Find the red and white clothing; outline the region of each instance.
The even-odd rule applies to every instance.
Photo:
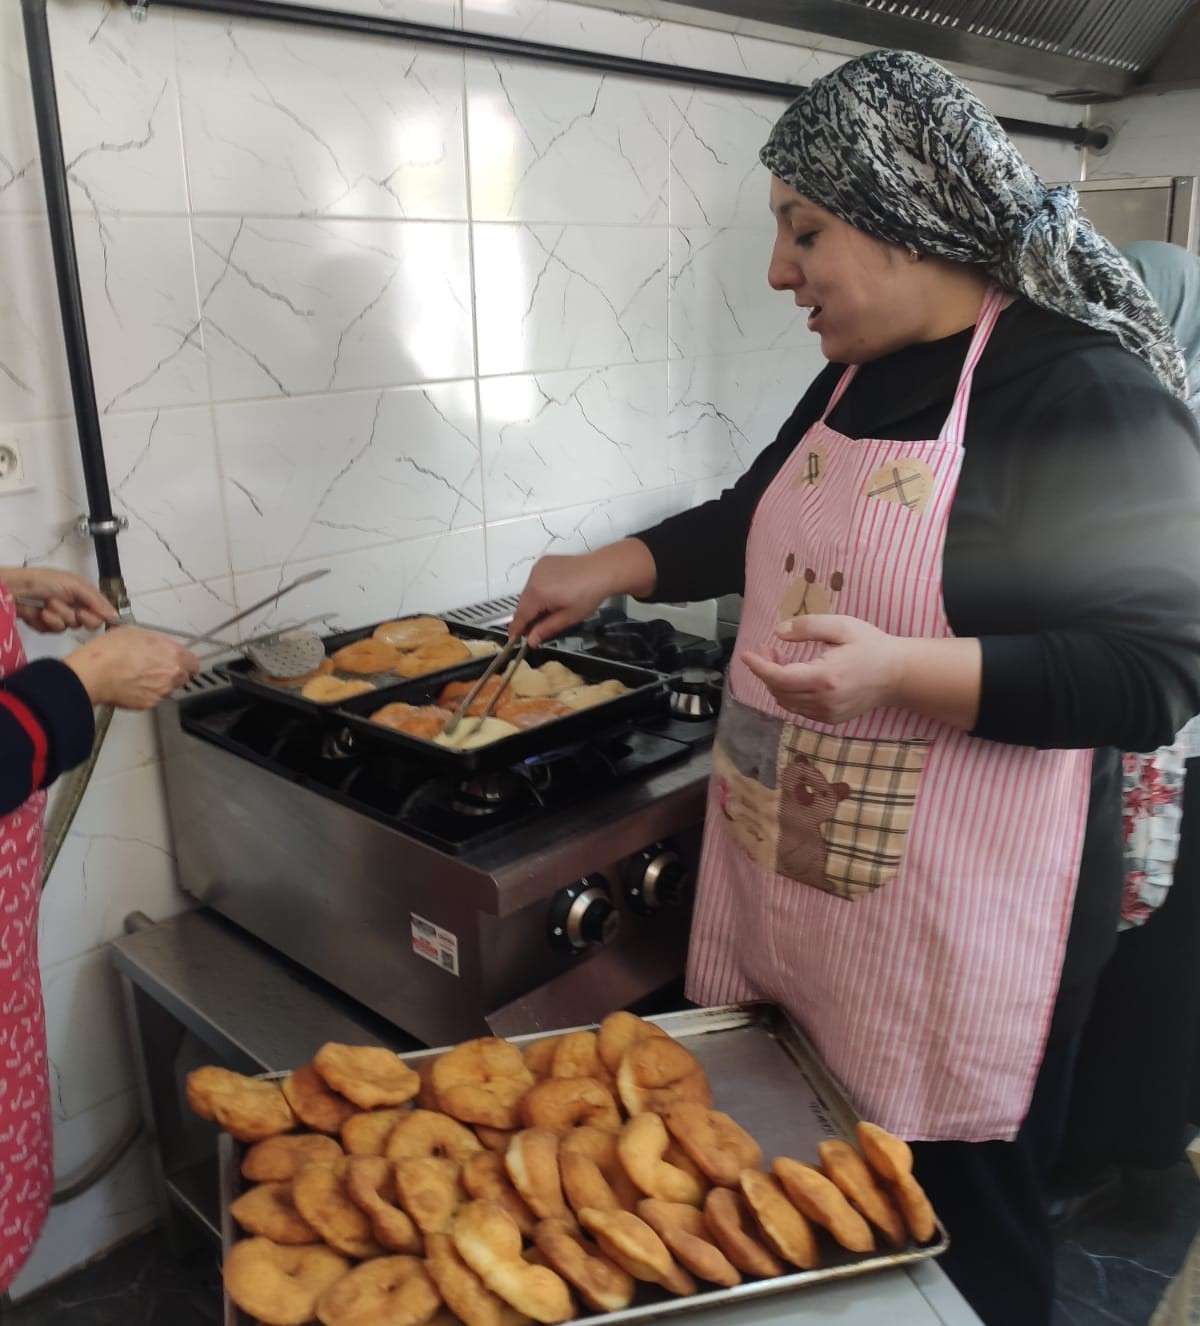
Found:
[[[689,968],[689,994],[703,1003],[765,996],[790,1008],[865,1115],[909,1139],[978,1141],[1012,1137],[1025,1114],[1053,1010],[1078,872],[1090,782],[1090,750],[1044,751],[984,741],[908,711],[878,709],[837,727],[805,721],[779,708],[764,685],[734,658],[718,735]],[[940,588],[946,524],[957,487],[973,373],[1002,305],[998,291],[986,297],[942,434],[930,440],[850,439],[818,420],[784,464],[757,505],[746,551],[747,596],[737,649],[774,650],[779,661],[804,661],[820,648],[806,643],[775,646],[775,621],[802,612],[841,612],[893,634],[931,638],[950,635]],[[832,409],[856,373],[848,368],[825,411]]]
[[[46,1217],[52,1188],[52,1131],[43,1009],[37,945],[45,787],[61,770],[81,761],[89,751],[93,733],[92,709],[84,688],[69,668],[54,659],[27,664],[17,631],[13,601],[0,586],[0,826],[0,1291],[6,1289],[25,1261]]]

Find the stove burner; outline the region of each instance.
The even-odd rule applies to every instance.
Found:
[[[461,783],[454,792],[450,803],[452,811],[471,816],[488,816],[512,805],[541,800],[531,782],[515,769],[501,769],[479,774]]]
[[[669,705],[672,714],[687,720],[703,720],[711,718],[715,715],[719,706],[722,682],[720,672],[699,668],[686,668],[670,682],[671,695]]]

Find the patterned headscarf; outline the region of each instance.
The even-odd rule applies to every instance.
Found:
[[[1187,395],[1183,361],[1169,326],[1117,250],[1079,215],[1078,194],[1068,185],[1047,189],[988,110],[963,83],[924,55],[886,49],[855,58],[814,83],[780,116],[759,156],[765,166],[785,184],[861,231],[892,244],[963,263],[980,264],[998,285],[1043,307],[1117,336],[1123,346],[1143,358],[1173,394]]]

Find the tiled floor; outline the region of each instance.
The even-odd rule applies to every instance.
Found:
[[[1175,1272],[1200,1224],[1200,1182],[1185,1162],[1171,1171],[1126,1175],[1115,1204],[1102,1213],[1086,1216],[1062,1233],[1058,1257],[1059,1299],[1053,1326],[1146,1326],[1170,1276]],[[2,1314],[4,1326],[219,1326],[222,1317],[216,1256],[203,1254],[182,1266],[172,1259],[162,1234],[153,1231]]]

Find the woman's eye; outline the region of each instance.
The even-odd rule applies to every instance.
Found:
[[[811,246],[817,234],[816,230],[795,235],[795,242],[801,247],[807,248]]]

